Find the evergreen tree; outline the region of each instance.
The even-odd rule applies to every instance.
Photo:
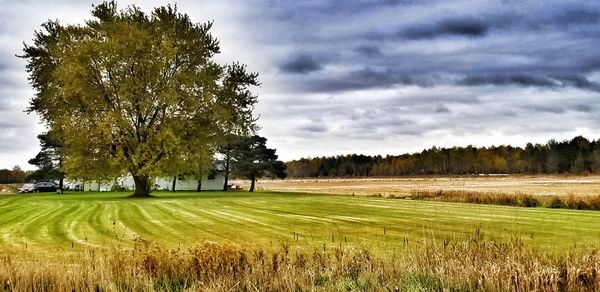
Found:
[[[63,145],[61,136],[58,131],[49,131],[37,136],[40,142],[41,150],[36,156],[28,161],[29,164],[37,166],[39,169],[30,175],[30,179],[38,181],[47,180],[59,180],[59,190],[61,194],[63,194],[65,173],[61,169],[63,160],[62,151]]]
[[[277,160],[278,156],[274,153],[277,151],[266,147],[266,138],[255,135],[248,137],[240,138],[232,147],[230,152],[232,172],[237,175],[251,180],[250,192],[254,192],[256,178],[264,176],[269,176],[283,178],[286,176],[285,171],[286,168],[284,163]]]

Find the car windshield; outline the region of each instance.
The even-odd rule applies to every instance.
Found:
[[[24,188],[34,188],[35,186],[34,184],[28,183],[26,184],[25,184],[21,187]]]

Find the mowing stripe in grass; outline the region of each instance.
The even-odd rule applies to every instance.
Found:
[[[574,246],[600,246],[600,212],[539,208],[532,208],[440,202],[307,194],[223,192],[204,192],[200,193],[156,193],[157,199],[128,199],[125,193],[81,193],[62,195],[35,195],[0,197],[0,227],[3,233],[2,245],[19,245],[26,243],[31,246],[43,248],[70,248],[73,243],[80,245],[131,245],[137,235],[149,240],[171,245],[192,243],[203,240],[229,240],[259,245],[271,244],[276,245],[281,241],[291,241],[294,245],[316,247],[326,246],[372,244],[394,247],[401,245],[407,240],[412,243],[426,237],[442,239],[462,238],[478,229],[487,236],[502,239],[520,237],[524,243],[551,251]]]

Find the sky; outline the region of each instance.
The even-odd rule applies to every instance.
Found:
[[[444,147],[473,145],[484,146],[507,144],[523,147],[527,142],[544,143],[553,138],[561,140],[581,135],[594,140],[600,136],[600,1],[530,1],[526,0],[474,1],[423,0],[341,1],[310,0],[306,1],[181,1],[176,2],[179,11],[188,14],[194,22],[214,21],[212,32],[220,41],[221,53],[216,57],[219,63],[243,62],[251,70],[259,73],[260,87],[253,90],[260,98],[254,114],[259,118],[260,134],[268,139],[268,146],[276,149],[281,159],[286,161],[303,157],[357,153],[373,155],[399,154],[418,151],[435,145]],[[75,24],[91,18],[90,10],[98,1],[53,0],[35,1],[0,0],[0,169],[18,165],[25,169],[33,169],[26,161],[40,151],[36,135],[44,130],[37,116],[23,112],[34,93],[28,83],[24,60],[14,57],[22,52],[23,42],[31,43],[34,32],[48,19],[57,19],[63,24]],[[174,2],[158,1],[117,1],[121,9],[133,3],[149,13],[152,8]]]

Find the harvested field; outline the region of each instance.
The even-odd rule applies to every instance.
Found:
[[[259,190],[272,191],[320,193],[354,195],[394,195],[398,196],[409,195],[417,191],[462,191],[551,196],[586,195],[584,196],[600,195],[600,176],[552,176],[548,175],[530,176],[470,176],[448,177],[412,177],[390,178],[355,178],[321,179],[317,178],[307,179],[261,180],[256,183]],[[236,181],[235,183],[247,187],[247,181]]]

